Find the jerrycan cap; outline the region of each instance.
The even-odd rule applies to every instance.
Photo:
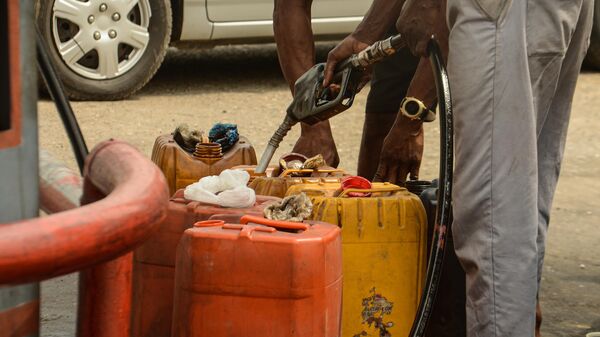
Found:
[[[341,181],[341,187],[342,191],[352,189],[362,189],[369,190],[373,187],[370,181],[362,177],[358,176],[351,176],[346,178]],[[367,197],[371,196],[371,193],[349,192],[347,197]]]
[[[223,156],[221,144],[217,143],[197,143],[195,148],[195,152],[193,153],[193,157],[204,161],[217,161],[223,158]]]

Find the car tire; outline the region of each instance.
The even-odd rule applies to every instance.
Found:
[[[117,100],[127,98],[148,83],[162,63],[169,45],[172,25],[172,17],[170,0],[139,0],[133,8],[120,19],[112,16],[100,18],[104,15],[115,15],[116,9],[109,8],[100,13],[102,8],[95,13],[99,19],[87,18],[87,22],[92,21],[99,26],[79,28],[83,24],[79,15],[73,16],[79,25],[66,19],[54,17],[54,4],[60,1],[67,4],[78,3],[77,0],[36,0],[36,22],[49,48],[49,54],[63,82],[66,93],[72,100]],[[59,43],[63,45],[70,40],[68,36],[63,43],[60,29],[76,31],[71,38],[74,42],[80,32],[79,40],[87,38],[86,42],[75,42],[83,54],[85,49],[80,45],[94,46],[94,40],[107,41],[111,44],[104,55],[114,54],[104,59],[112,58],[111,66],[100,67],[100,49],[92,46],[87,53],[79,58],[79,62],[73,62],[69,65],[59,51]],[[118,23],[136,23],[144,34],[137,48],[113,37],[120,28],[124,35],[118,39],[124,39],[126,33],[133,37],[132,30],[123,28],[129,26],[118,26],[112,33],[109,25]],[[103,2],[96,0],[90,0],[81,3],[97,6],[99,2],[104,6]],[[93,41],[86,33],[93,31]],[[106,4],[113,6],[115,2],[106,1]],[[78,54],[71,59],[76,59],[81,56]],[[65,21],[70,28],[65,28]],[[102,31],[93,27],[101,27]],[[126,64],[126,70],[121,70]],[[143,24],[136,21],[143,20]]]
[[[592,34],[591,33],[590,44],[586,58],[586,64],[600,71],[600,0],[596,0],[595,4]]]

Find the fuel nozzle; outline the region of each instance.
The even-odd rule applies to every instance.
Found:
[[[291,129],[297,122],[291,118],[287,114],[284,120],[275,132],[269,141],[265,150],[255,171],[255,173],[260,174],[265,173],[266,170],[270,162],[276,151],[283,139]]]
[[[293,100],[288,109],[284,120],[272,137],[255,171],[257,173],[264,173],[280,143],[291,128],[300,121],[310,125],[327,120],[351,107],[363,76],[363,70],[368,66],[378,62],[393,54],[404,45],[399,34],[383,40],[378,41],[359,53],[352,56],[336,65],[334,78],[339,87],[337,94],[331,96],[331,91],[322,86],[326,64],[322,63],[316,64],[299,78],[295,83]]]

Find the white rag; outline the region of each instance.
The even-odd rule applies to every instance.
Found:
[[[228,169],[221,172],[220,176],[209,176],[201,178],[199,181],[186,187],[184,191],[184,195],[185,199],[203,202],[230,208],[245,208],[253,206],[256,201],[255,191],[246,186],[250,178],[249,173],[243,170],[230,170]]]

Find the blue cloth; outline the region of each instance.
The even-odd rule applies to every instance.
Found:
[[[238,129],[236,124],[226,123],[218,123],[213,126],[209,132],[209,140],[212,142],[219,143],[221,146],[223,152],[225,152],[232,148],[239,139]]]

